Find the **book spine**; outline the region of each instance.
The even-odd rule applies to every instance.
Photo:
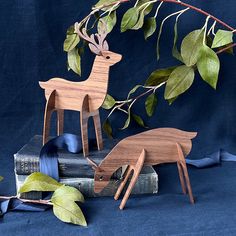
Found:
[[[67,161],[60,162],[59,160],[59,173],[60,177],[84,177],[93,178],[94,176],[94,171],[89,164],[89,163],[84,162],[84,163],[69,160],[66,162]],[[26,155],[21,155],[15,154],[14,157],[15,167],[15,171],[17,175],[29,175],[35,172],[39,172],[39,158],[33,157]],[[112,178],[117,179],[121,178],[122,173],[122,169],[118,169],[114,174]]]
[[[87,197],[93,197],[110,196],[114,196],[115,193],[119,185],[121,180],[111,180],[107,187],[100,193],[98,194],[94,193],[93,188],[94,190],[94,179],[92,178],[61,178],[60,181],[62,183],[76,188],[80,190],[83,195]],[[138,180],[132,192],[132,194],[157,194],[158,192],[158,176],[154,170],[153,168],[151,173],[147,173],[141,174],[139,175]],[[41,199],[42,197],[42,193],[40,192],[32,192],[21,195],[21,197],[29,199]],[[23,176],[19,175],[16,174],[16,184],[17,190],[21,187],[24,181],[27,176]],[[126,187],[123,191],[123,192],[126,191]]]

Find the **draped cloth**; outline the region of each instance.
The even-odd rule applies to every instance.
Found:
[[[69,152],[74,153],[78,153],[82,151],[82,141],[80,136],[66,133],[56,137],[47,142],[41,149],[39,161],[40,165],[40,172],[46,174],[59,181],[58,150],[61,149],[67,150]],[[191,159],[186,159],[186,163],[193,166],[197,168],[205,168],[214,166],[219,164],[223,161],[236,161],[236,155],[231,154],[221,148],[220,150],[211,154],[207,155],[200,159],[195,160]],[[50,207],[47,205],[39,204],[25,203],[16,198],[13,198],[8,200],[2,200],[0,203],[0,210],[2,215],[10,210],[33,211],[43,211]],[[94,142],[94,140],[90,140],[90,143]]]
[[[220,150],[211,154],[207,155],[203,158],[195,160],[190,159],[186,159],[186,163],[195,167],[200,168],[205,168],[214,166],[219,164],[223,161],[236,161],[236,155],[234,155],[222,149],[220,149]]]

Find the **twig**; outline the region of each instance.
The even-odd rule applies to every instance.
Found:
[[[227,51],[227,50],[232,48],[236,46],[236,43],[234,43],[230,45],[218,51],[217,50],[217,54],[223,53],[223,52]]]
[[[20,198],[17,196],[0,196],[0,199],[10,200],[11,199],[17,199],[21,201],[21,202],[28,203],[41,204],[50,205],[54,205],[49,201],[51,200],[44,200],[40,199],[38,200],[24,199]]]
[[[192,5],[185,3],[181,1],[173,0],[158,0],[161,2],[167,2],[176,4],[188,7],[191,9],[196,11],[206,16],[210,16],[209,17],[225,27],[226,28],[230,30],[231,31],[233,31],[233,33],[236,33],[235,29],[227,24],[227,23],[224,22],[218,18],[203,10]]]

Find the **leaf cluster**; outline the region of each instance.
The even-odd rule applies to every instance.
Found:
[[[132,108],[135,102],[141,97],[146,96],[145,104],[146,116],[151,117],[155,112],[158,101],[156,93],[158,88],[165,85],[164,97],[170,105],[181,95],[187,91],[193,83],[198,72],[201,78],[214,89],[216,89],[219,75],[220,65],[220,61],[217,54],[217,50],[221,50],[233,44],[233,31],[219,29],[215,34],[215,28],[216,22],[214,22],[208,31],[209,18],[208,16],[203,27],[193,31],[184,37],[179,50],[177,46],[178,42],[178,23],[181,16],[187,12],[189,7],[167,15],[161,22],[159,30],[156,34],[157,28],[158,14],[162,6],[163,2],[161,2],[155,7],[157,0],[137,0],[134,6],[130,7],[124,14],[121,19],[120,30],[122,33],[130,30],[143,30],[145,40],[157,34],[157,44],[156,48],[158,61],[160,57],[160,45],[161,37],[165,23],[170,17],[175,17],[175,21],[173,29],[174,33],[172,52],[172,56],[178,60],[178,64],[167,68],[158,69],[152,72],[146,81],[144,85],[137,85],[129,91],[127,98],[123,101],[116,101],[111,95],[107,95],[102,108],[110,111],[108,116],[103,125],[103,130],[107,133],[109,137],[112,137],[112,127],[108,119],[114,111],[118,110],[126,114],[127,118],[121,130],[128,128],[132,120],[142,127],[147,127],[144,122],[141,116],[133,113]],[[88,33],[92,29],[99,31],[101,27],[102,22],[105,22],[108,32],[112,31],[117,22],[116,12],[120,5],[120,2],[115,0],[99,0],[92,10],[96,13],[89,16],[80,22]],[[64,43],[64,50],[68,52],[68,66],[79,75],[81,74],[80,63],[80,52],[76,47],[81,41],[70,27],[67,32],[67,37]],[[92,18],[95,17],[89,29],[89,22]],[[138,91],[142,91],[139,95],[134,96]],[[226,51],[232,53],[232,48]]]
[[[52,178],[44,174],[39,172],[35,172],[27,177],[24,183],[19,190],[19,193],[22,193],[34,191],[53,192],[51,199],[47,203],[52,204],[54,213],[57,218],[64,222],[69,223],[75,224],[83,226],[87,226],[87,224],[83,213],[77,203],[78,202],[84,203],[84,198],[80,191],[73,187],[63,185]]]

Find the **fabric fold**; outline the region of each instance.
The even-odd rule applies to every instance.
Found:
[[[220,150],[211,154],[207,155],[203,158],[194,160],[192,159],[186,159],[186,163],[193,166],[197,168],[205,168],[214,166],[219,164],[224,161],[231,161],[236,162],[236,155],[234,155],[222,149],[220,149]]]

